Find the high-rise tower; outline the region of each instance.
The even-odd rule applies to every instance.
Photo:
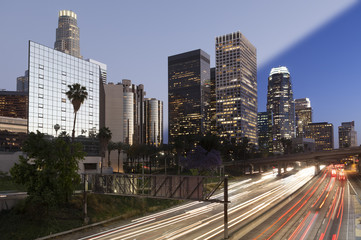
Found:
[[[269,133],[270,140],[269,147],[271,152],[284,152],[283,139],[291,139],[295,137],[295,126],[294,115],[295,117],[293,94],[290,74],[287,68],[283,66],[276,68],[272,68],[268,80],[267,107],[267,111],[269,116],[269,127],[270,135]]]
[[[339,148],[352,147],[358,146],[357,145],[357,133],[354,128],[355,126],[355,125],[354,121],[350,122],[342,122],[341,126],[338,127],[339,139]]]
[[[241,142],[243,137],[247,137],[251,143],[257,145],[257,69],[256,48],[247,40],[243,34],[239,32],[235,32],[227,35],[216,37],[216,99],[217,125],[220,137],[231,139],[235,139],[237,143]]]
[[[56,40],[54,46],[55,50],[57,50],[71,55],[79,58],[83,58],[80,54],[79,35],[79,29],[77,25],[77,16],[74,12],[67,10],[60,10],[59,13],[58,27],[56,30]]]
[[[210,58],[208,54],[200,49],[168,57],[168,90],[169,128],[169,143],[174,143],[177,138],[183,138],[187,136],[194,137],[205,134],[208,130],[207,109],[207,105],[209,105],[210,89],[207,85],[210,79]]]
[[[312,110],[310,100],[307,98],[304,98],[300,99],[295,99],[295,108],[296,128],[296,136],[302,138],[304,137],[304,127],[308,125],[310,123],[312,123]]]

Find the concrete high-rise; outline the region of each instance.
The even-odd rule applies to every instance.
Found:
[[[341,126],[338,127],[339,141],[339,148],[352,147],[358,146],[357,145],[357,133],[355,130],[355,125],[354,121],[350,122],[342,122]]]
[[[56,40],[54,46],[55,50],[57,50],[71,55],[82,59],[80,52],[80,43],[79,29],[77,25],[77,15],[73,12],[69,10],[59,10],[58,28],[56,30]]]
[[[168,57],[168,100],[169,122],[169,143],[175,143],[176,139],[182,139],[185,137],[194,137],[204,135],[208,130],[207,109],[207,105],[209,104],[210,92],[210,88],[206,86],[210,79],[210,56],[200,49]]]
[[[241,32],[236,32],[216,37],[216,95],[217,101],[216,105],[217,119],[217,125],[220,137],[230,139],[235,139],[235,143],[240,143],[244,137],[247,137],[251,143],[257,145],[257,64],[256,49],[246,38]]]
[[[270,133],[269,136],[270,140],[269,147],[270,152],[284,152],[283,139],[291,139],[295,137],[295,115],[293,94],[290,73],[287,67],[281,66],[283,67],[272,68],[269,75],[268,81],[267,104],[267,110],[269,118],[269,129]]]
[[[163,101],[158,100],[154,98],[146,98],[145,101],[144,105],[145,127],[145,143],[149,145],[159,146],[163,144]]]
[[[329,150],[333,150],[334,146],[333,129],[333,124],[326,122],[321,122],[317,123],[311,123],[304,127],[304,133],[306,138],[314,139],[315,141],[316,148],[315,149],[316,151]]]
[[[310,100],[307,98],[303,98],[301,99],[295,99],[295,108],[296,128],[296,136],[300,138],[304,138],[304,127],[310,123],[312,123],[312,110]]]

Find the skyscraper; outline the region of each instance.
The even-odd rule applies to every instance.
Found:
[[[123,142],[130,144],[130,145],[135,144],[145,143],[144,118],[144,98],[146,94],[144,90],[144,86],[141,84],[137,86],[131,83],[131,80],[124,79],[122,80],[123,92],[123,115],[124,113],[123,122],[124,135],[125,141]]]
[[[316,123],[311,123],[304,127],[304,133],[306,138],[314,139],[315,141],[316,146],[315,150],[317,151],[328,150],[333,150],[334,146],[333,131],[333,124],[326,122],[320,122]]]
[[[67,10],[59,10],[58,28],[56,30],[56,40],[54,46],[55,50],[57,50],[71,55],[82,59],[80,52],[80,46],[79,42],[80,40],[79,33],[79,29],[77,25],[77,16],[74,12]]]
[[[256,48],[247,40],[243,34],[239,32],[216,37],[216,93],[217,101],[216,105],[217,119],[217,126],[221,137],[229,139],[235,139],[236,143],[240,143],[243,137],[247,137],[251,143],[257,145],[257,69]]]
[[[207,118],[206,114],[207,104],[209,104],[210,90],[206,84],[210,78],[210,59],[209,55],[200,49],[168,57],[168,99],[169,121],[169,143],[174,143],[177,138],[182,138],[186,136],[190,136],[193,137],[205,134],[207,131]]]
[[[145,101],[144,105],[145,125],[145,143],[149,145],[160,146],[163,142],[163,102],[154,98],[146,98]]]
[[[295,99],[295,107],[296,127],[296,136],[302,138],[304,137],[304,127],[310,123],[312,123],[312,110],[310,100],[307,98],[303,98],[301,99]]]
[[[294,104],[292,87],[290,74],[287,67],[281,66],[283,67],[272,68],[268,80],[267,106],[267,110],[269,118],[269,127],[270,135],[269,133],[270,140],[269,147],[271,152],[284,152],[283,142],[282,144],[283,139],[291,139],[295,137],[295,124],[294,117],[295,113],[294,108]]]
[[[269,135],[268,126],[268,113],[266,112],[259,112],[258,115],[258,121],[257,119],[258,127],[258,144],[260,149],[268,150],[269,138],[268,133]]]
[[[357,145],[357,133],[354,128],[355,126],[355,125],[354,121],[350,122],[342,122],[341,126],[338,127],[339,141],[339,148],[350,147],[358,146]]]
[[[28,70],[26,70],[24,76],[21,76],[17,78],[17,91],[22,92],[28,92],[29,90],[29,77]]]

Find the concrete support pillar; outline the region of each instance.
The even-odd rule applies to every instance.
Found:
[[[320,167],[319,163],[316,163],[315,166],[315,175],[318,175],[320,171]]]
[[[287,163],[284,163],[283,165],[284,173],[288,172],[287,171]]]
[[[278,163],[278,175],[281,175],[282,174],[281,170],[282,166],[281,163]]]

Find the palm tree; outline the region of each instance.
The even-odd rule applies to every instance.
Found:
[[[100,141],[101,149],[102,153],[101,160],[101,173],[102,175],[103,161],[103,160],[105,156],[105,152],[108,144],[111,139],[112,135],[112,134],[108,127],[103,127],[99,130],[98,137]]]
[[[81,105],[87,98],[88,94],[86,90],[86,87],[79,85],[81,84],[76,83],[72,85],[68,85],[69,89],[70,90],[66,92],[66,94],[69,100],[72,104],[74,109],[74,119],[72,135],[72,141],[74,141],[75,135],[75,128],[77,113]]]
[[[55,124],[54,127],[55,132],[56,130],[56,135],[57,137],[57,133],[60,128],[60,125],[59,124]]]
[[[123,143],[122,142],[119,142],[115,143],[115,148],[118,152],[118,172],[119,174],[120,164],[120,154],[124,147],[125,147]]]
[[[108,152],[108,167],[112,166],[111,165],[110,157],[111,151],[116,149],[116,143],[112,142],[113,141],[110,141],[107,146]]]

